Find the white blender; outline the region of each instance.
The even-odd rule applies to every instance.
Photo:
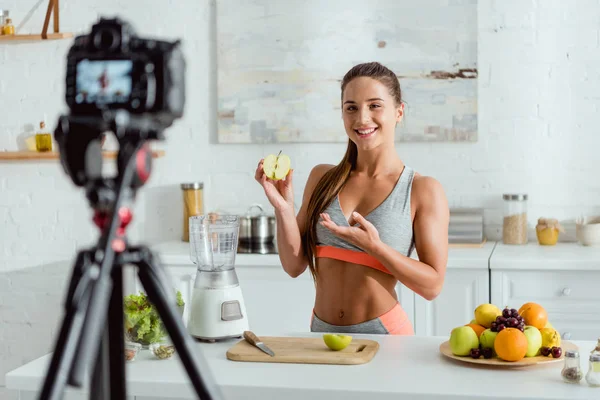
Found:
[[[214,341],[238,337],[242,337],[244,331],[249,330],[246,310],[241,289],[234,266],[238,243],[239,225],[239,217],[235,215],[222,215],[210,214],[189,217],[189,238],[192,261],[197,265],[197,270],[191,303],[190,315],[187,327],[190,334],[198,340]]]

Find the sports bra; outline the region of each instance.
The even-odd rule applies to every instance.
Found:
[[[378,231],[380,240],[409,258],[414,248],[414,237],[411,213],[411,190],[415,172],[412,168],[406,166],[391,192],[380,205],[363,217],[375,226]],[[367,266],[389,274],[392,274],[382,263],[356,246],[340,238],[319,223],[316,227],[316,258],[330,258]],[[341,208],[338,194],[324,211],[338,226],[350,226]]]

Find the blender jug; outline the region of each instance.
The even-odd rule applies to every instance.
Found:
[[[197,272],[194,284],[188,327],[190,334],[198,339],[212,341],[242,336],[243,332],[248,329],[248,324],[245,306],[237,275],[234,267],[238,244],[239,224],[239,217],[235,215],[223,215],[210,214],[189,217],[189,228],[190,257],[197,267]]]

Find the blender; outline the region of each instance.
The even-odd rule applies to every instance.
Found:
[[[198,266],[192,295],[190,313],[187,327],[190,334],[198,340],[213,341],[241,337],[244,331],[249,329],[246,311],[241,288],[234,267],[238,244],[239,226],[239,217],[235,215],[223,215],[209,214],[189,217],[189,237],[191,256],[192,261]]]

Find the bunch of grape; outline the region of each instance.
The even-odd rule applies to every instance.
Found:
[[[495,332],[499,332],[506,328],[514,328],[518,329],[522,332],[524,331],[525,323],[523,317],[519,315],[518,311],[514,308],[510,309],[507,307],[502,311],[502,315],[498,316],[495,321],[491,323],[490,331]]]

